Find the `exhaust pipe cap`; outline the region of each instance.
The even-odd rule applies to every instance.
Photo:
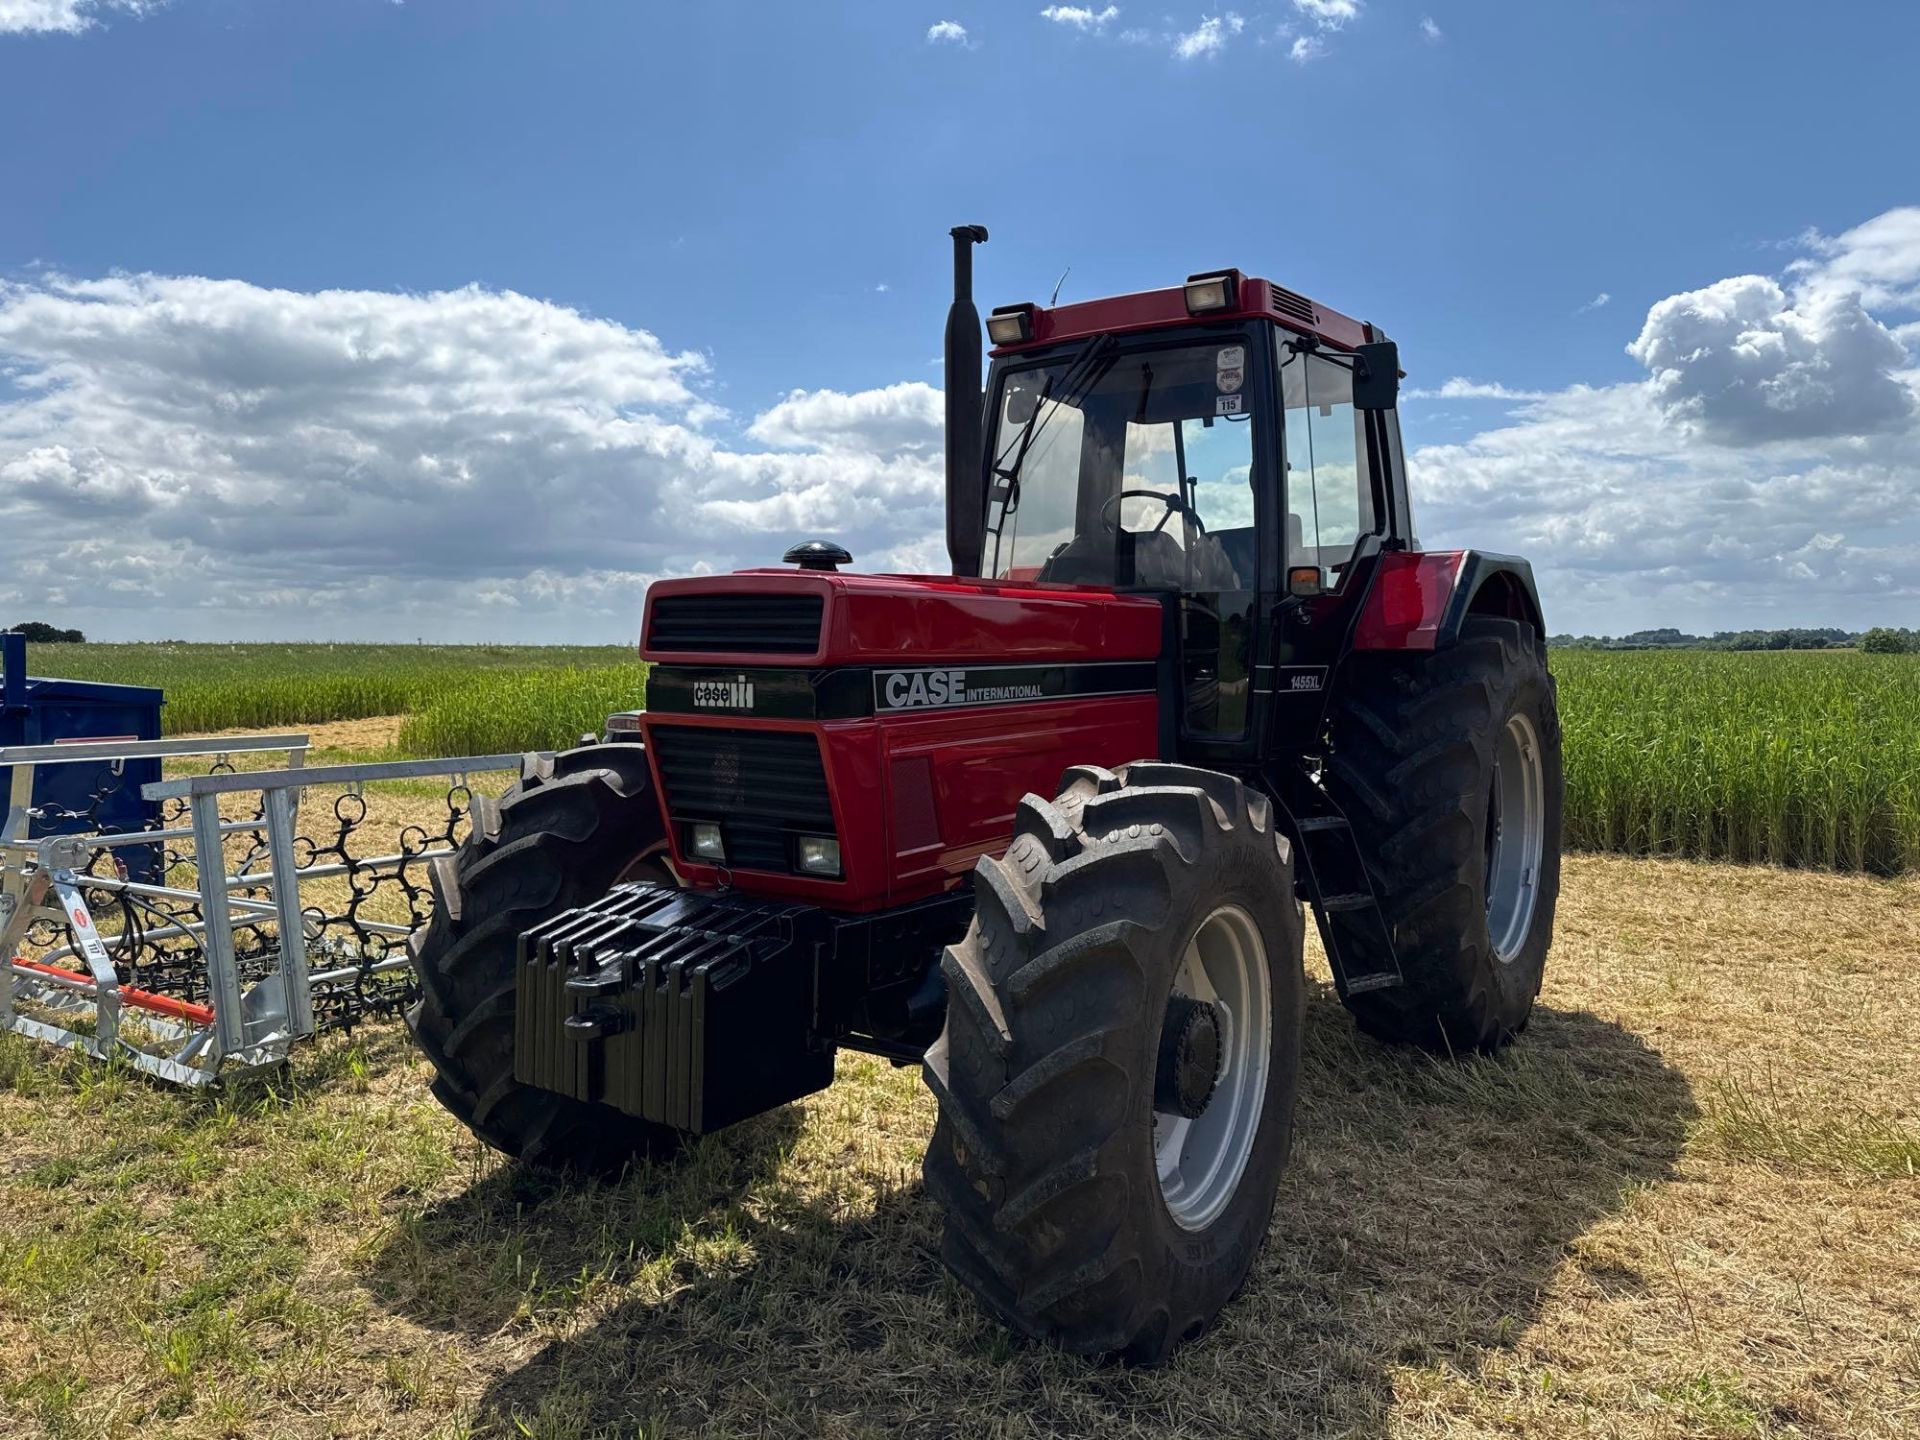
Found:
[[[784,563],[795,565],[804,570],[814,571],[837,572],[839,565],[852,565],[853,557],[844,547],[830,541],[812,540],[797,544],[786,551],[783,557]]]

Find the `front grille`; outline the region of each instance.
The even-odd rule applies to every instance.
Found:
[[[661,596],[653,603],[645,646],[655,651],[682,653],[705,652],[749,654],[811,654],[819,648],[824,598],[816,593],[693,593]]]
[[[1303,321],[1311,325],[1318,323],[1317,311],[1313,303],[1305,297],[1279,286],[1269,283],[1271,302],[1275,310]]]
[[[812,733],[653,725],[650,736],[665,788],[668,813],[686,845],[686,827],[696,821],[720,823],[729,868],[792,873],[793,867],[792,835],[835,836],[832,810],[818,742]]]

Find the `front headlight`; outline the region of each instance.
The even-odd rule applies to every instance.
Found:
[[[724,863],[725,854],[721,828],[717,823],[694,823],[690,828],[689,849],[693,857]]]
[[[813,836],[800,836],[798,842],[798,868],[805,873],[838,878],[842,872],[841,848],[837,839]]]

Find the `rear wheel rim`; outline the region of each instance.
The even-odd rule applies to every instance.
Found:
[[[1214,1221],[1236,1192],[1257,1137],[1271,1060],[1272,1028],[1271,983],[1265,944],[1252,918],[1241,907],[1229,905],[1215,909],[1197,929],[1188,944],[1169,991],[1212,1005],[1220,1034],[1220,1066],[1215,1086],[1204,1110],[1194,1118],[1156,1111],[1152,1116],[1155,1162],[1163,1198],[1170,1216],[1184,1230],[1199,1231]]]
[[[1514,960],[1527,943],[1537,903],[1545,824],[1545,790],[1538,737],[1530,717],[1517,713],[1509,718],[1496,741],[1492,781],[1489,794],[1486,849],[1486,903],[1489,934],[1495,956],[1504,963]]]

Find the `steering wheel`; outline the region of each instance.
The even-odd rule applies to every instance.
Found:
[[[1117,533],[1119,529],[1117,514],[1110,517],[1108,512],[1113,511],[1128,498],[1141,498],[1160,502],[1167,508],[1151,533],[1163,532],[1169,520],[1177,513],[1184,515],[1200,533],[1205,533],[1205,526],[1195,510],[1179,493],[1144,489],[1124,489],[1108,499],[1101,508],[1099,519],[1103,528]]]

